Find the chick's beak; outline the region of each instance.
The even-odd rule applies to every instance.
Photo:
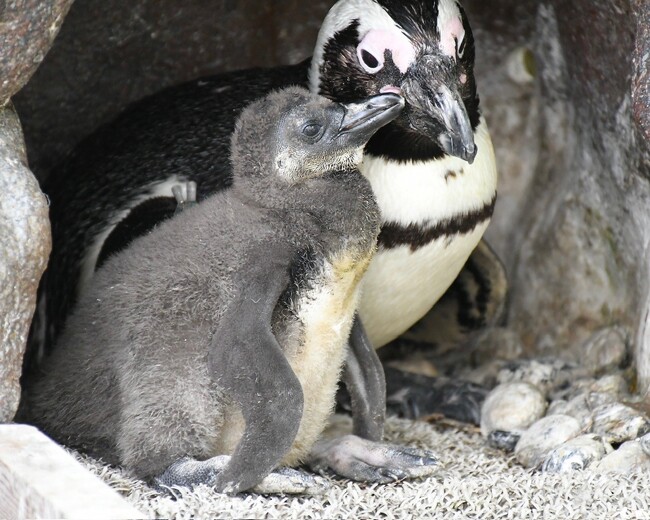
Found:
[[[409,69],[401,86],[407,105],[411,106],[409,117],[412,128],[437,142],[446,153],[472,163],[477,153],[472,126],[464,103],[457,88],[451,68],[432,56],[423,56]]]

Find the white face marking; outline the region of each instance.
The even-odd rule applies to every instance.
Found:
[[[372,29],[365,35],[357,48],[357,54],[362,67],[368,72],[373,73],[377,72],[383,68],[385,51],[387,50],[391,52],[392,60],[403,75],[407,70],[415,58],[415,51],[410,41],[401,31],[376,30]],[[374,67],[368,67],[363,55],[364,51],[368,53],[378,62],[378,66]]]
[[[374,57],[383,62],[384,50],[388,49],[392,51],[395,64],[404,72],[415,57],[415,51],[401,29],[382,7],[373,0],[340,0],[331,8],[322,25],[316,43],[310,74],[310,91],[318,93],[320,84],[320,69],[323,63],[323,55],[325,46],[335,33],[346,28],[355,20],[359,20],[359,34],[361,39],[368,38],[364,45],[367,45]]]
[[[439,11],[437,23],[437,27],[440,38],[440,50],[446,55],[456,59],[457,52],[465,36],[465,32],[462,23],[460,11],[455,0],[439,0]]]

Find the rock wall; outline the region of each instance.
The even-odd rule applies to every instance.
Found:
[[[491,70],[481,69],[487,78],[486,109],[501,165],[501,203],[488,235],[507,264],[512,287],[508,323],[521,333],[530,353],[544,354],[579,346],[599,326],[618,324],[625,328],[630,348],[635,355],[643,389],[650,381],[646,328],[648,300],[648,261],[650,174],[650,155],[648,145],[648,3],[627,1],[563,2],[558,0],[536,3],[500,2],[505,18],[493,23],[493,32],[478,35],[486,41],[486,49],[497,50]],[[534,76],[517,75],[514,62],[521,45],[531,50],[535,60]],[[519,31],[514,39],[507,34],[514,28]],[[521,22],[524,8],[529,22]]]
[[[0,84],[0,194],[0,307],[0,423],[11,421],[17,408],[20,394],[19,381],[27,336],[34,311],[38,283],[46,265],[51,246],[50,231],[46,199],[41,192],[37,181],[28,166],[21,125],[10,99],[30,78],[51,46],[72,0],[53,0],[47,1],[27,0],[22,2],[0,2],[0,69],[2,73]]]

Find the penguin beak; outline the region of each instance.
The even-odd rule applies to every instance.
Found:
[[[460,158],[472,164],[477,152],[472,126],[464,103],[456,86],[451,67],[447,66],[434,56],[423,56],[408,71],[402,85],[402,91],[407,103],[411,107],[408,116],[412,129],[429,137],[438,143],[446,154]]]
[[[404,97],[391,93],[386,94],[380,94],[369,98],[359,103],[350,103],[342,105],[345,112],[338,131],[335,138],[345,136],[347,142],[355,146],[364,146],[376,131],[396,118],[405,106]]]

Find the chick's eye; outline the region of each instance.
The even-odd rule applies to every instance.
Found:
[[[322,127],[322,126],[316,123],[309,123],[305,125],[304,125],[302,129],[303,136],[304,135],[308,137],[314,137],[318,135]]]

